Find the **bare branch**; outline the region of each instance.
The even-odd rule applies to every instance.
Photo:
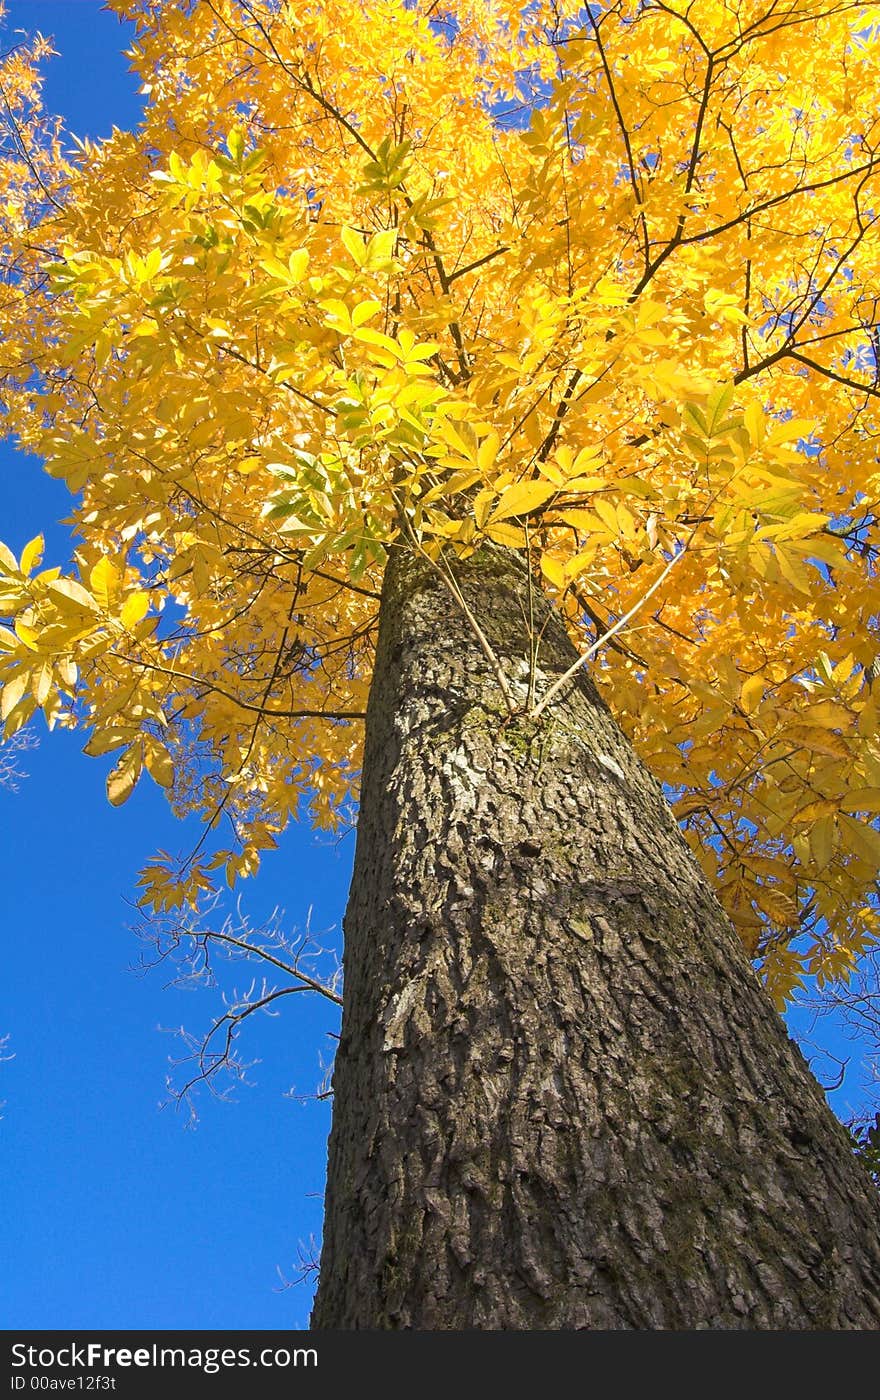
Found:
[[[38,742],[33,732],[27,729],[22,729],[5,741],[0,742],[0,787],[13,792],[18,791],[20,781],[27,776],[26,772],[19,768],[17,761],[19,754],[37,747]]]
[[[312,993],[341,1008],[341,969],[334,951],[325,948],[310,931],[310,913],[303,932],[288,937],[277,910],[264,925],[254,925],[238,904],[234,915],[224,913],[217,893],[199,910],[144,916],[133,931],[152,951],[141,958],[138,968],[143,973],[164,965],[172,969],[169,985],[182,989],[210,989],[219,990],[223,1007],[204,1032],[194,1034],[182,1026],[172,1030],[184,1046],[184,1054],[172,1059],[168,1082],[169,1102],[189,1108],[191,1122],[195,1120],[194,1092],[203,1087],[215,1098],[228,1101],[235,1084],[248,1083],[247,1074],[255,1062],[242,1059],[238,1041],[245,1022],[257,1014],[276,1015],[283,999],[297,993]],[[268,975],[252,976],[246,986],[221,986],[221,964],[248,962],[272,970]],[[323,1065],[321,1089],[310,1097],[324,1097],[329,1068]],[[175,1072],[185,1067],[185,1077],[180,1083]]]

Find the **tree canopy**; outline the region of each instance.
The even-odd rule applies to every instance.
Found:
[[[39,537],[19,557],[0,547],[0,709],[9,736],[41,709],[49,721],[88,728],[87,754],[114,754],[107,796],[121,804],[146,769],[179,812],[203,815],[205,838],[181,860],[160,852],[141,876],[144,904],[163,911],[197,900],[216,878],[249,875],[301,804],[330,826],[355,802],[383,562],[391,548],[429,556],[459,607],[455,562],[487,543],[518,551],[558,608],[615,717],[668,793],[694,852],[780,1005],[804,973],[840,977],[877,936],[880,788],[877,730],[880,371],[875,320],[880,290],[880,5],[819,0],[630,0],[586,7],[561,0],[332,0],[294,5],[282,0],[110,0],[138,29],[131,55],[148,100],[140,130],[73,144],[40,103],[40,71],[49,46],[38,37],[8,49],[0,66],[5,121],[0,172],[4,429],[71,489],[75,567],[44,566]],[[523,675],[497,677],[508,708],[547,717],[554,701],[541,672],[541,638],[523,617]]]

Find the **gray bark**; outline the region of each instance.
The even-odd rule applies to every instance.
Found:
[[[506,718],[496,677],[454,600],[427,565],[398,553],[386,571],[376,666],[370,699],[355,870],[345,924],[345,1010],[336,1066],[324,1244],[312,1327],[403,1329],[873,1329],[880,1326],[880,1210],[875,1192],[686,846],[664,797],[582,672],[542,724]],[[521,695],[525,691],[526,576],[518,561],[497,550],[455,566],[461,588]],[[558,617],[538,598],[539,683],[545,687],[575,656]]]

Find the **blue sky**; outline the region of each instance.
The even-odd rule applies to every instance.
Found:
[[[140,977],[130,970],[140,954],[129,904],[139,867],[157,848],[184,849],[188,839],[157,788],[145,780],[125,807],[116,811],[105,802],[104,779],[110,760],[82,756],[83,735],[48,734],[38,720],[39,747],[20,760],[29,775],[15,794],[0,789],[0,824],[4,854],[0,909],[3,945],[0,987],[0,1035],[8,1032],[14,1059],[0,1066],[0,1259],[0,1328],[269,1328],[307,1325],[310,1287],[280,1290],[277,1269],[295,1274],[299,1248],[319,1237],[329,1105],[301,1103],[286,1095],[314,1091],[332,1049],[333,1010],[309,997],[286,998],[278,1019],[252,1019],[244,1055],[262,1057],[232,1105],[201,1098],[198,1127],[187,1131],[186,1115],[161,1107],[169,1058],[178,1043],[158,1026],[203,1027],[217,1007],[215,995],[165,989],[162,972]],[[92,0],[11,0],[5,34],[19,27],[54,35],[61,55],[48,66],[46,107],[63,113],[72,132],[98,137],[137,122],[141,101],[123,55],[129,30]],[[313,930],[339,930],[353,854],[352,834],[337,845],[302,826],[291,830],[241,895],[254,919],[282,907],[287,931],[304,926],[311,905]],[[4,443],[0,447],[0,538],[17,550],[40,530],[46,534],[48,560],[60,562],[70,554],[67,532],[59,525],[71,503],[64,487]]]
[[[130,900],[138,870],[156,848],[187,848],[187,832],[172,818],[159,790],[144,780],[124,809],[114,810],[105,802],[104,775],[111,762],[82,757],[83,735],[39,733],[40,746],[22,759],[29,775],[16,794],[0,789],[0,820],[5,858],[0,892],[3,974],[0,984],[0,1036],[8,1032],[15,1058],[0,1067],[0,1171],[0,1328],[269,1328],[307,1325],[311,1288],[280,1290],[278,1272],[296,1273],[298,1250],[319,1236],[329,1107],[297,1102],[287,1091],[307,1094],[318,1085],[336,1021],[323,1002],[290,997],[278,1018],[253,1023],[244,1053],[262,1058],[231,1106],[202,1098],[198,1128],[186,1131],[186,1116],[160,1107],[173,1040],[159,1026],[203,1027],[218,1004],[211,994],[167,989],[161,972],[138,977]],[[48,109],[63,113],[72,132],[97,138],[137,122],[141,102],[122,53],[129,31],[93,0],[10,0],[6,25],[53,34],[61,54],[49,67],[45,93]],[[353,835],[336,844],[303,826],[291,828],[242,898],[257,921],[281,907],[289,932],[306,923],[337,941],[353,855]],[[49,562],[66,560],[71,543],[61,521],[70,506],[65,488],[42,473],[39,465],[0,443],[0,538],[18,551],[34,534],[45,531]],[[843,1113],[860,1102],[851,1078],[835,1102]],[[823,1038],[837,1054],[850,1055],[853,1048],[824,1030]],[[831,1078],[835,1066],[817,1060],[816,1069]]]

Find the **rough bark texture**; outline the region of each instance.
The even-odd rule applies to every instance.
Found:
[[[345,1013],[335,1072],[324,1247],[312,1326],[343,1329],[876,1328],[880,1325],[880,1211],[875,1193],[689,852],[657,784],[642,766],[584,674],[542,725],[506,719],[496,678],[448,591],[426,565],[398,556],[387,570],[367,738],[355,871],[345,925]],[[499,551],[457,566],[461,587],[521,694],[525,693],[525,574]],[[557,618],[539,601],[539,682],[544,687],[570,664],[574,653]]]

